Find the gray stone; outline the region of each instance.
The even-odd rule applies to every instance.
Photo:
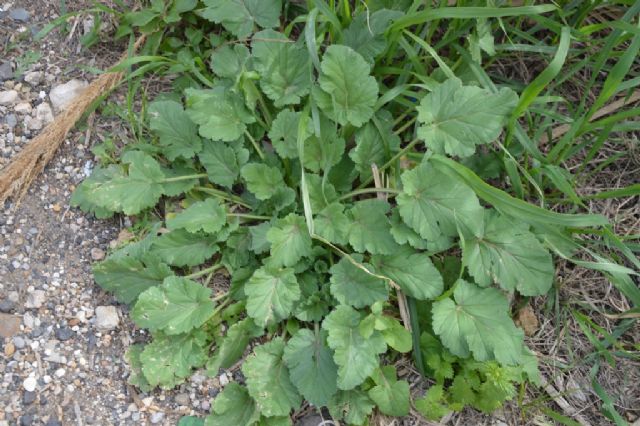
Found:
[[[74,334],[73,330],[72,330],[68,327],[64,326],[66,327],[61,327],[56,329],[54,334],[57,339],[61,341],[66,341],[72,338]]]
[[[163,419],[164,417],[164,413],[162,412],[154,412],[150,417],[150,421],[152,424],[156,424],[160,423]]]
[[[97,261],[99,261],[105,258],[105,253],[102,249],[95,247],[97,248],[92,248],[90,253],[92,260]]]
[[[15,303],[8,299],[3,299],[5,300],[0,301],[0,312],[5,313],[11,313],[15,308]]]
[[[25,82],[26,82],[32,86],[36,86],[41,83],[44,77],[44,75],[42,71],[34,71],[27,73],[24,77]]]
[[[31,103],[27,102],[20,102],[14,107],[14,111],[19,114],[26,114],[31,113],[32,109]]]
[[[26,346],[26,342],[25,341],[22,337],[16,336],[13,338],[13,342],[16,348],[18,349],[22,349]]]
[[[76,79],[73,79],[68,82],[57,86],[52,89],[49,95],[52,104],[55,111],[62,111],[81,93],[88,84],[87,82]]]
[[[54,121],[54,116],[52,110],[50,106],[47,102],[43,102],[36,107],[36,118],[41,121],[45,124],[48,124]]]
[[[14,76],[11,63],[8,61],[3,61],[0,65],[0,81],[8,80],[13,78]]]
[[[0,91],[0,105],[2,105],[6,106],[14,104],[18,99],[18,92],[15,90],[8,90],[6,91]]]
[[[23,396],[23,405],[29,405],[36,401],[37,395],[35,392],[26,391]]]
[[[38,130],[42,129],[43,125],[42,121],[36,118],[34,118],[30,116],[26,116],[25,119],[25,124],[28,129],[33,130]]]
[[[8,314],[0,313],[0,337],[5,338],[13,337],[15,335],[20,331],[20,325],[21,321],[18,316]]]
[[[56,418],[50,418],[45,424],[45,426],[62,426],[62,423]]]
[[[120,320],[117,308],[114,306],[98,306],[95,310],[95,327],[99,330],[103,331],[107,331],[115,329],[118,325]]]
[[[10,18],[16,21],[18,21],[25,22],[29,20],[30,15],[28,11],[27,11],[23,8],[18,8],[10,10],[9,14]]]
[[[35,309],[39,308],[43,305],[46,300],[46,295],[45,291],[41,290],[35,290],[27,295],[27,299],[25,305],[26,308],[31,309]]]
[[[6,123],[10,129],[13,129],[17,124],[17,118],[15,114],[7,114],[7,116],[5,118]]]
[[[177,404],[185,406],[189,405],[190,402],[189,395],[185,393],[180,393],[175,396],[174,399]]]

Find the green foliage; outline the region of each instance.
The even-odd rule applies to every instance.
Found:
[[[131,306],[135,324],[150,330],[152,341],[129,348],[130,382],[144,390],[176,387],[200,366],[213,376],[241,361],[246,386],[230,382],[216,398],[205,425],[286,425],[304,400],[328,410],[336,422],[364,425],[375,409],[389,416],[406,416],[412,403],[425,417],[435,420],[469,406],[489,413],[516,395],[516,384],[537,383],[537,362],[513,321],[507,295],[543,296],[553,285],[554,264],[548,248],[568,247],[567,254],[584,243],[575,236],[603,224],[600,217],[554,213],[526,203],[571,192],[570,175],[542,154],[535,143],[554,121],[566,105],[540,120],[539,109],[559,99],[551,95],[534,103],[520,82],[494,78],[482,69],[482,59],[508,49],[493,35],[513,15],[531,15],[551,10],[543,7],[425,8],[424,3],[399,0],[284,2],[278,0],[154,0],[149,8],[124,14],[119,36],[138,30],[149,37],[143,56],[131,59],[133,82],[147,71],[173,76],[173,92],[154,99],[132,128],[135,137],[118,160],[115,145],[97,149],[102,164],[76,190],[70,203],[103,219],[117,214],[136,215],[136,239],[93,267],[97,284]],[[406,377],[391,364],[410,355],[436,384],[412,402]],[[633,263],[626,244],[608,241]],[[521,116],[544,129],[521,129]],[[553,154],[562,160],[571,147],[564,147]],[[527,29],[505,35],[520,39]]]

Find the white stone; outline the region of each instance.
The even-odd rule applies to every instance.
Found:
[[[31,103],[27,102],[21,102],[16,105],[14,109],[15,112],[21,114],[27,114],[31,113],[32,109]]]
[[[58,368],[54,373],[55,376],[59,378],[62,378],[65,374],[66,373],[65,369],[62,368]]]
[[[4,105],[5,106],[14,104],[18,99],[18,92],[15,90],[9,90],[7,91],[0,91],[0,105]]]
[[[46,293],[42,290],[34,290],[28,294],[25,304],[25,307],[29,309],[39,308],[43,305],[46,300]]]
[[[44,76],[43,72],[39,71],[34,71],[26,74],[24,78],[25,81],[32,86],[36,86],[42,82]]]
[[[25,124],[28,129],[33,130],[38,130],[42,129],[43,125],[42,121],[36,118],[34,118],[30,116],[26,116],[25,119]]]
[[[103,331],[107,331],[115,329],[118,325],[120,320],[117,308],[114,306],[98,306],[95,311],[95,327],[99,330]]]
[[[37,380],[33,377],[27,377],[23,382],[23,386],[25,390],[31,392],[35,391],[37,384]]]
[[[50,106],[47,102],[43,102],[36,107],[36,118],[40,120],[45,124],[48,124],[54,121],[54,116],[52,110]]]
[[[164,417],[164,413],[160,412],[154,412],[150,417],[150,421],[152,424],[156,424],[160,423],[163,419]]]
[[[49,95],[51,101],[54,109],[59,112],[65,109],[83,90],[88,84],[86,81],[82,81],[77,79],[73,79],[66,83],[57,86],[52,89]]]

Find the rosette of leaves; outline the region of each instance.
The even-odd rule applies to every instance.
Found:
[[[72,203],[101,217],[116,213],[139,216],[137,241],[115,251],[95,268],[97,283],[131,305],[134,323],[151,331],[152,341],[129,351],[133,383],[144,389],[175,386],[201,366],[213,375],[241,361],[246,384],[230,383],[215,400],[205,425],[290,424],[289,417],[305,400],[349,424],[363,424],[374,409],[391,416],[407,415],[410,405],[409,384],[391,364],[400,357],[409,356],[438,383],[413,404],[428,417],[435,418],[470,405],[489,412],[514,395],[514,384],[535,378],[536,361],[524,344],[522,331],[513,324],[506,292],[531,296],[546,293],[553,281],[553,262],[547,250],[523,218],[481,202],[467,178],[474,173],[443,155],[469,156],[498,137],[519,97],[508,87],[492,92],[454,77],[433,85],[406,111],[409,98],[398,91],[399,102],[387,97],[390,75],[374,70],[391,44],[385,32],[403,12],[377,7],[372,16],[358,15],[346,27],[332,30],[332,42],[319,46],[330,28],[314,29],[316,10],[294,31],[284,30],[280,0],[205,0],[197,14],[229,40],[212,48],[203,85],[195,78],[182,90],[149,105],[147,144],[129,144],[120,162],[98,169],[76,189]],[[407,113],[416,118],[415,128],[396,132],[397,118]],[[457,253],[463,258],[453,270],[442,266],[444,257]],[[398,163],[421,140],[429,152],[414,151],[414,161]],[[229,288],[213,287],[212,274],[228,276]],[[447,160],[465,173],[442,172]],[[418,139],[408,144],[414,130]]]

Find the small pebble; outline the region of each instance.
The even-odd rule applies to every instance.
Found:
[[[31,392],[35,391],[37,384],[37,380],[33,377],[27,377],[23,382],[23,386],[26,391]]]
[[[36,401],[37,395],[35,392],[27,391],[23,394],[23,405],[29,405]]]
[[[16,336],[13,338],[13,342],[16,348],[19,349],[23,349],[26,345],[26,344],[25,340],[21,337],[20,336]]]
[[[98,330],[105,331],[113,330],[118,326],[119,322],[119,316],[117,308],[114,306],[98,306],[95,310],[95,325]]]
[[[5,299],[1,301],[0,302],[0,312],[5,313],[10,313],[14,310],[15,306],[14,302],[11,301],[11,300]]]
[[[56,329],[55,334],[55,336],[58,340],[62,341],[66,341],[72,338],[74,334],[74,333],[70,328],[65,326],[66,327],[61,327]]]
[[[25,305],[26,308],[31,309],[35,308],[39,308],[43,305],[46,300],[46,293],[41,290],[35,290],[27,295],[27,299]]]
[[[98,248],[92,248],[90,253],[91,255],[92,260],[97,261],[99,261],[105,258],[105,253],[102,249]]]
[[[32,425],[34,420],[34,416],[31,414],[24,414],[20,419],[20,426],[30,426]]]
[[[163,419],[164,417],[164,413],[162,412],[154,412],[150,417],[150,421],[152,424],[156,424],[160,423]]]
[[[61,378],[65,375],[66,371],[64,370],[66,369],[60,368],[56,370],[54,374],[56,377]]]

